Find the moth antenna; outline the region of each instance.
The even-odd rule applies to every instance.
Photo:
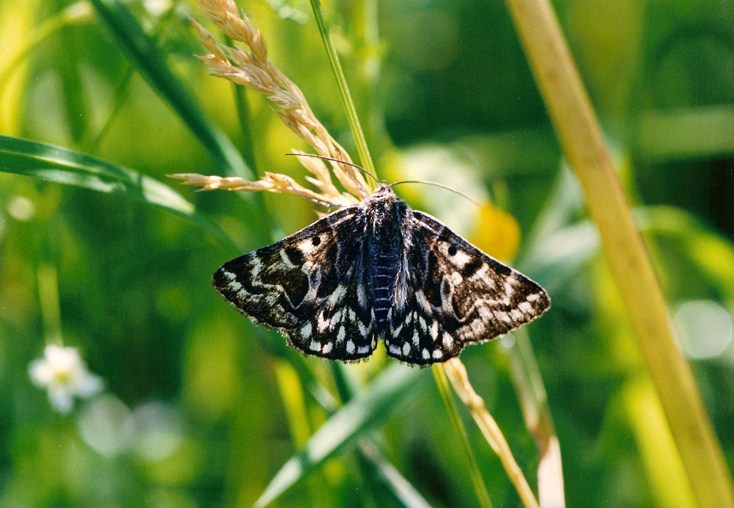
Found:
[[[324,156],[315,154],[299,153],[286,153],[285,155],[291,156],[302,157],[308,157],[317,158],[347,165],[352,167],[360,171],[374,180],[378,185],[381,183],[377,177],[364,168],[360,166],[350,162],[334,158],[328,156]]]
[[[393,187],[400,184],[411,183],[424,184],[433,186],[441,188],[447,190],[456,194],[466,199],[473,204],[481,208],[481,205],[475,201],[467,195],[457,190],[442,184],[436,182],[419,180],[403,180],[389,184],[389,187]]]

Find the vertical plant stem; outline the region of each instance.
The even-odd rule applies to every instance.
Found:
[[[360,158],[361,163],[366,170],[373,175],[376,175],[374,167],[366,140],[357,115],[356,110],[349,91],[348,85],[335,48],[329,34],[328,27],[324,18],[319,0],[311,0],[312,9],[331,65],[334,72],[351,131],[354,138],[356,148]]]
[[[380,45],[380,4],[379,0],[353,0],[344,4],[343,9],[351,24],[349,28],[351,33],[352,60],[351,73],[351,88],[367,142],[372,151],[380,154],[390,147],[389,137],[385,129],[384,111],[382,107],[377,84],[382,74],[382,62],[383,52]]]
[[[492,508],[491,499],[487,490],[474,454],[469,443],[467,434],[449,389],[446,373],[441,367],[435,365],[432,369],[438,390],[445,405],[448,416],[456,434],[461,442],[462,447],[467,458],[470,477],[476,493],[478,504],[484,508]]]
[[[42,263],[37,270],[37,278],[41,315],[44,328],[45,343],[61,345],[62,341],[61,326],[61,316],[58,287],[58,280],[56,268],[49,263]]]
[[[547,107],[561,145],[583,188],[589,213],[599,230],[605,257],[630,319],[643,357],[658,394],[698,504],[702,506],[734,506],[730,475],[699,394],[689,366],[674,343],[667,307],[645,247],[635,225],[596,118],[575,67],[550,3],[546,0],[506,0],[536,80]]]

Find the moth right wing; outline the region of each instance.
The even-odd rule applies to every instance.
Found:
[[[487,255],[429,215],[412,209],[405,219],[406,252],[398,282],[394,308],[391,313],[389,331],[385,338],[387,354],[404,362],[421,365],[445,361],[459,355],[465,345],[484,342],[529,322],[543,314],[550,306],[550,298],[542,287],[522,274]]]
[[[373,312],[368,296],[365,265],[364,238],[366,219],[364,209],[357,205],[344,208],[329,215],[276,243],[244,255],[223,265],[213,275],[213,285],[221,295],[256,323],[276,329],[283,333],[291,344],[305,354],[344,361],[354,361],[369,357],[376,347],[376,340],[373,336]]]

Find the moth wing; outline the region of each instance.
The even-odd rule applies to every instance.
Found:
[[[365,212],[360,206],[350,206],[333,213],[276,243],[244,255],[225,264],[214,273],[213,285],[221,295],[254,322],[278,330],[284,334],[290,343],[305,354],[344,361],[360,360],[370,355],[375,349],[372,310],[367,294],[364,246]]]
[[[389,328],[385,343],[388,354],[406,363],[427,364],[445,361],[459,354],[464,345],[484,342],[529,322],[543,314],[550,306],[550,298],[542,287],[517,271],[482,252],[428,214],[411,210],[406,216],[404,222],[405,249],[397,284],[394,304],[389,321]]]

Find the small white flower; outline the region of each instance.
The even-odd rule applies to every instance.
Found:
[[[101,379],[88,371],[86,365],[75,348],[55,345],[48,345],[45,349],[43,358],[34,360],[29,367],[29,375],[33,383],[39,387],[47,389],[50,403],[57,411],[66,414],[73,408],[73,397],[88,398],[102,390],[103,384]]]

